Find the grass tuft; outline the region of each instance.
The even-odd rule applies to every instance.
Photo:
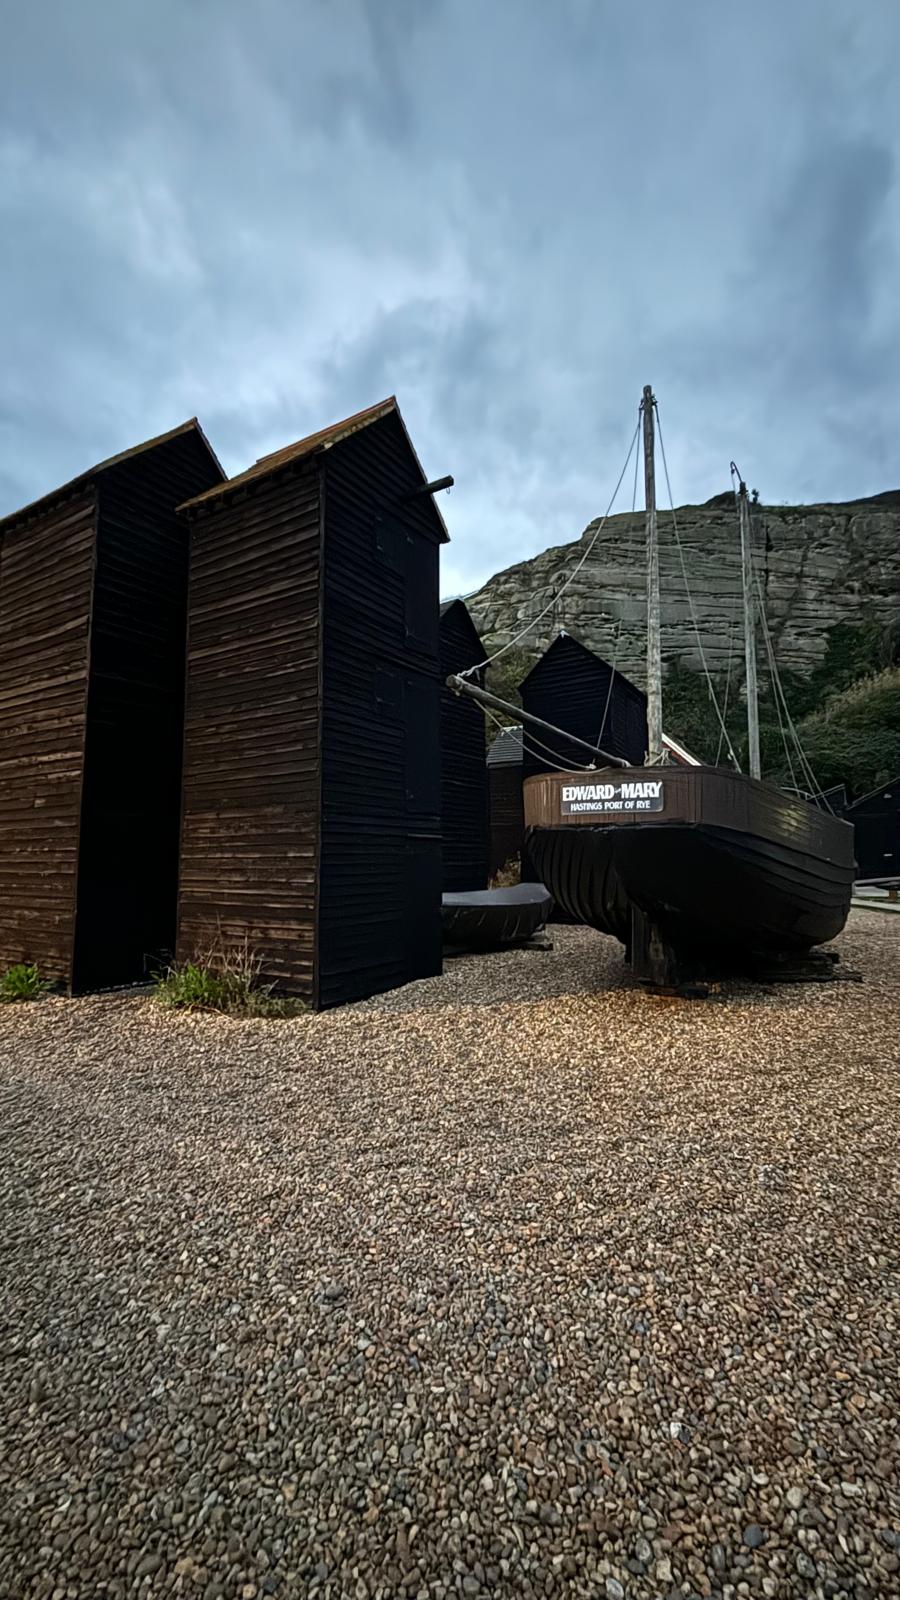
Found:
[[[6,970],[0,977],[0,1003],[11,1003],[38,1000],[46,991],[49,985],[41,979],[35,963],[18,963]]]
[[[309,1009],[306,1003],[298,998],[280,996],[274,993],[274,986],[261,981],[262,959],[246,941],[229,944],[218,937],[212,945],[195,960],[171,967],[156,980],[153,997],[161,1004],[170,1008],[200,1011],[215,1011],[234,1016],[265,1018],[279,1018],[295,1016]]]
[[[521,881],[521,865],[519,857],[515,856],[507,860],[491,877],[489,881],[489,889],[501,889],[519,885]]]

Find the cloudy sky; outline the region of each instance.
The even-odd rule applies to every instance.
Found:
[[[469,591],[496,569],[575,535],[606,506],[630,439],[642,383],[655,384],[677,501],[704,499],[726,487],[731,456],[768,501],[845,498],[900,485],[900,123],[896,87],[900,21],[895,0],[453,0],[13,0],[2,0],[0,70],[0,513],[11,509],[115,451],[197,413],[228,470],[395,391],[427,472],[456,475],[457,487],[440,502],[454,540],[446,553],[443,592]]]

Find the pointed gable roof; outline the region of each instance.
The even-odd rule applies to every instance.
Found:
[[[261,458],[243,472],[185,502],[179,509],[191,511],[229,495],[234,491],[260,480],[296,462],[328,450],[358,431],[394,415],[424,483],[426,478],[402,418],[396,397],[390,396],[384,400]],[[440,525],[441,542],[449,542],[449,535],[438,507],[432,499],[432,507]]]
[[[195,432],[205,447],[224,481],[226,474],[195,416],[172,429],[118,453],[93,466],[62,485],[0,519],[0,534],[21,521],[30,519],[42,513],[58,500],[67,497],[80,488],[86,488],[107,471],[188,433]]]

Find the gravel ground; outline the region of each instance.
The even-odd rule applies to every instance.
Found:
[[[0,1386],[0,1594],[6,1599],[172,1595],[243,1600],[259,1597],[628,1596],[891,1596],[900,1594],[900,1387],[898,1349],[900,922],[854,912],[843,950],[866,982],[756,992],[731,988],[704,1003],[655,999],[627,986],[616,946],[584,929],[556,928],[554,951],[453,961],[445,976],[340,1013],[273,1023],[171,1017],[138,995],[0,1008]]]

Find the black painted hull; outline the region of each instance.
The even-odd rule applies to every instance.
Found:
[[[716,823],[648,820],[638,827],[602,826],[535,827],[528,831],[528,848],[537,871],[557,902],[576,919],[614,936],[630,949],[633,907],[642,913],[681,957],[704,966],[738,966],[747,958],[767,959],[802,953],[835,937],[844,926],[849,910],[853,878],[853,864],[838,864],[806,850]]]
[[[449,944],[480,950],[495,949],[508,945],[528,941],[546,925],[553,903],[544,885],[531,883],[503,889],[444,894],[442,901],[442,924],[444,939]]]

